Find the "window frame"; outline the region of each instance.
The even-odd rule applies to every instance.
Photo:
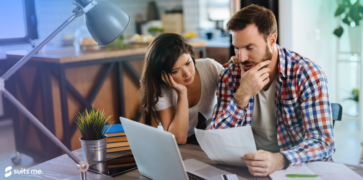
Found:
[[[24,7],[25,12],[24,12],[26,19],[25,17],[26,25],[26,36],[21,38],[16,38],[0,39],[0,45],[16,44],[20,44],[29,43],[31,39],[36,39],[38,38],[37,25],[37,21],[35,9],[35,5],[34,0],[22,0],[23,3],[25,8]]]

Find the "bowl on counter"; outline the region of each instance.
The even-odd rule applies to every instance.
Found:
[[[101,48],[98,44],[79,44],[80,48],[80,49],[85,50],[97,50]]]

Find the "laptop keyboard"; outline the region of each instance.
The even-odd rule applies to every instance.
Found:
[[[187,173],[189,180],[206,180],[206,179],[191,173],[187,171]]]

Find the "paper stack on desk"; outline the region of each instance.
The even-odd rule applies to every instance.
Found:
[[[208,156],[212,160],[216,162],[221,164],[241,166],[245,166],[241,159],[245,154],[256,153],[257,151],[254,139],[252,132],[251,126],[245,126],[241,127],[237,127],[225,129],[209,130],[205,130],[195,129],[195,134],[199,144],[203,150]]]
[[[284,180],[284,179],[288,180],[292,179],[307,180],[351,180],[363,180],[363,178],[351,169],[349,168],[345,165],[340,163],[326,162],[312,162],[307,164],[303,164],[299,166],[290,168],[286,170],[280,170],[273,173],[268,176],[270,176],[272,180]],[[318,177],[310,178],[306,177],[306,178],[301,177],[297,178],[294,178],[286,177],[286,174],[311,174],[318,175]]]

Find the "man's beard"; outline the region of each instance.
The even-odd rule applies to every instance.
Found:
[[[272,60],[272,54],[268,47],[267,43],[266,45],[266,47],[265,54],[263,60],[264,61],[268,60]],[[270,80],[265,86],[263,89],[265,91],[267,91],[269,88],[273,80],[270,79]],[[266,65],[265,67],[267,67]]]
[[[272,58],[272,54],[268,47],[268,46],[266,43],[265,53],[264,57],[262,61],[271,60]]]
[[[269,60],[273,59],[272,58],[272,54],[268,47],[268,46],[266,43],[265,53],[263,57],[259,62],[258,60],[258,63],[261,62]],[[251,63],[249,62],[254,62],[252,61],[247,60],[247,61],[240,63],[243,65]]]

